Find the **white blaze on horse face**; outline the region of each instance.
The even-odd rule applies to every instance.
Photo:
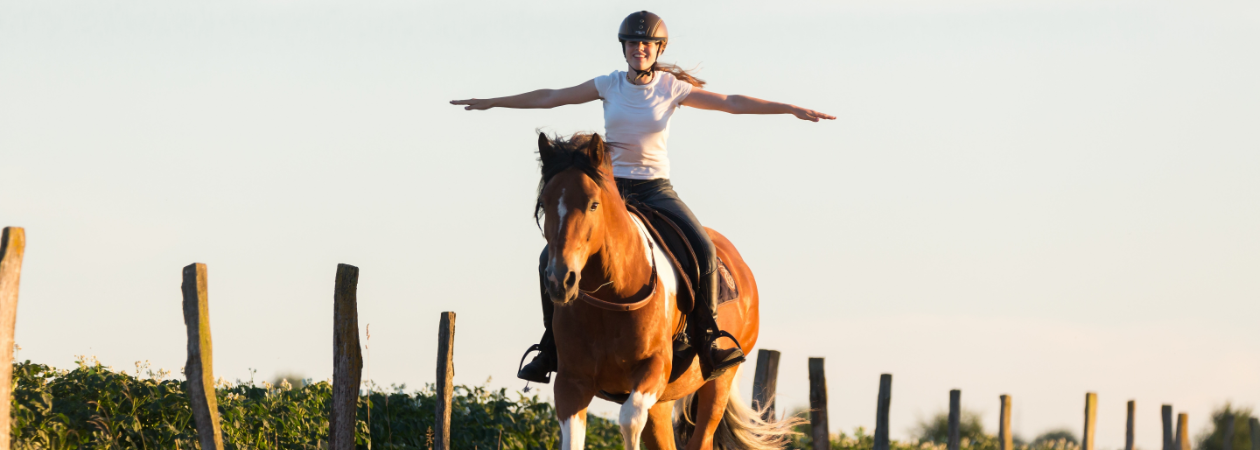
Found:
[[[565,205],[564,200],[565,189],[562,188],[559,198],[557,209],[558,215],[558,222],[562,225],[567,212],[567,208]]]
[[[635,391],[622,406],[620,413],[620,425],[626,450],[638,450],[641,434],[646,424],[650,408],[654,406],[658,397],[654,394]]]
[[[585,422],[580,415],[575,415],[560,421],[562,438],[560,450],[582,450],[584,445],[585,431]]]

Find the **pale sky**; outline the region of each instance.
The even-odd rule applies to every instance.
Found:
[[[675,187],[704,223],[726,234],[747,258],[762,291],[761,347],[782,351],[779,409],[807,406],[806,357],[826,356],[832,432],[873,427],[879,373],[893,373],[892,433],[906,439],[916,420],[947,407],[948,389],[962,388],[964,406],[982,413],[988,431],[996,433],[999,394],[1014,396],[1014,429],[1025,438],[1061,426],[1080,434],[1085,392],[1099,393],[1098,447],[1111,450],[1124,445],[1124,402],[1138,401],[1137,444],[1147,450],[1160,448],[1159,404],[1188,412],[1197,435],[1214,405],[1260,404],[1260,168],[1260,7],[1254,2],[1089,1],[671,2],[293,2],[31,1],[0,2],[0,225],[25,226],[28,238],[17,330],[21,358],[68,368],[81,353],[123,369],[143,359],[177,372],[186,357],[179,285],[182,266],[203,261],[209,268],[215,375],[233,379],[293,372],[322,380],[331,376],[332,290],[337,262],[360,266],[359,322],[372,330],[366,376],[381,384],[433,382],[438,312],[457,311],[456,382],[521,389],[514,375],[520,353],[542,333],[534,265],[543,241],[530,216],[537,175],[534,132],[603,131],[599,103],[550,110],[465,112],[446,101],[566,87],[624,67],[614,37],[621,17],[642,8],[664,16],[672,36],[663,60],[699,69],[710,90],[792,103],[839,116],[817,125],[785,116],[737,116],[685,108],[675,115],[670,144]],[[592,410],[608,416],[615,406],[598,400]]]

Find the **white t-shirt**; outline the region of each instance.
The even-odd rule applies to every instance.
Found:
[[[598,92],[603,101],[605,124],[605,140],[610,144],[614,177],[645,180],[669,177],[669,164],[666,148],[670,120],[674,111],[692,90],[692,85],[677,79],[671,73],[658,71],[647,85],[635,85],[628,80],[625,71],[614,71],[608,75],[596,77],[594,81]]]

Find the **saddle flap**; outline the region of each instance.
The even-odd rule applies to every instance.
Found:
[[[689,315],[694,308],[694,288],[696,277],[696,268],[694,254],[689,244],[679,228],[669,219],[649,206],[636,202],[632,203],[627,202],[627,210],[635,216],[648,231],[651,239],[657,242],[674,270],[682,276],[679,282],[676,301],[680,312]]]

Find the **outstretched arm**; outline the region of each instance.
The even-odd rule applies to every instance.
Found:
[[[562,89],[542,89],[512,96],[487,99],[452,100],[450,103],[454,105],[467,105],[464,110],[484,110],[496,107],[522,109],[548,109],[564,105],[585,103],[599,99],[598,93],[593,80],[589,80],[579,85]]]
[[[733,114],[792,114],[801,119],[816,122],[821,119],[834,120],[835,117],[827,114],[793,105],[769,101],[741,95],[725,95],[707,91],[694,87],[681,104],[700,109],[722,111]]]

